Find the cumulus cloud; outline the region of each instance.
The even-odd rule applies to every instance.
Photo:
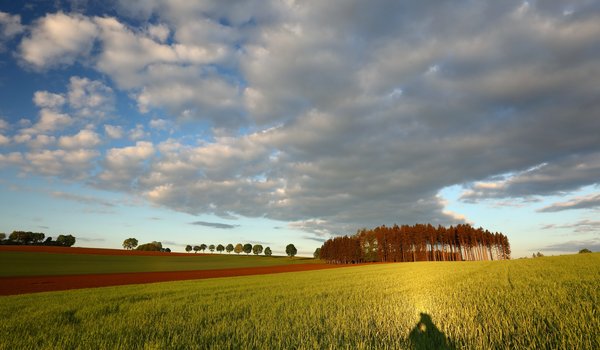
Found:
[[[114,110],[114,97],[113,90],[101,82],[92,80],[85,78],[75,76],[70,78],[68,97],[69,105],[78,112],[79,116],[91,118],[106,118],[108,114]]]
[[[41,108],[57,109],[63,106],[66,100],[64,96],[46,91],[35,91],[33,101],[35,105]]]
[[[105,134],[110,138],[113,139],[117,139],[122,138],[124,134],[123,130],[124,129],[120,126],[105,124],[104,127]]]
[[[100,144],[101,140],[98,134],[91,130],[81,130],[80,132],[74,135],[68,136],[61,136],[59,139],[58,144],[61,148],[68,149],[72,149],[93,148]]]
[[[141,2],[121,1],[116,5],[133,21],[110,17],[101,18],[59,13],[41,18],[21,44],[22,59],[34,67],[45,68],[80,61],[110,78],[117,89],[127,92],[142,113],[160,112],[184,122],[200,120],[215,128],[205,134],[167,140],[158,144],[138,141],[135,146],[109,149],[97,179],[99,185],[134,192],[159,205],[195,214],[240,215],[284,220],[320,239],[332,234],[354,232],[358,227],[383,224],[425,222],[445,224],[466,221],[459,213],[449,212],[437,192],[444,187],[460,184],[466,186],[461,200],[509,199],[561,194],[597,183],[600,176],[599,99],[600,7],[587,1],[572,1],[568,17],[560,1],[528,2],[518,0],[466,2],[331,1],[321,2],[247,2],[226,6],[217,1],[177,2],[154,0]],[[43,112],[54,116],[31,127],[40,133],[58,129],[61,113],[44,104]],[[48,22],[83,29],[65,37],[53,33]],[[110,138],[120,138],[127,131],[107,124],[103,130]],[[132,129],[132,140],[145,138],[146,124]],[[151,18],[153,25],[135,29],[130,23]],[[53,44],[50,50],[34,51],[41,40]],[[97,43],[97,51],[79,42],[82,37],[86,43]]]
[[[0,11],[0,52],[4,50],[4,43],[13,38],[23,32],[25,28],[21,23],[20,15],[12,15],[8,13]]]
[[[77,59],[88,57],[93,47],[98,31],[97,25],[87,17],[76,14],[67,14],[59,12],[54,14],[49,14],[37,21],[33,26],[30,33],[21,43],[19,49],[22,60],[27,64],[36,69],[45,69],[57,66],[73,64]]]
[[[155,152],[152,142],[138,141],[135,146],[131,146],[119,148],[112,148],[108,150],[104,159],[104,170],[98,176],[98,186],[106,188],[111,188],[125,190],[129,190],[135,187],[136,179],[144,172],[144,162],[148,160]]]
[[[27,172],[31,172],[47,176],[54,176],[67,179],[82,180],[88,178],[94,166],[94,160],[99,156],[99,152],[95,150],[82,149],[74,150],[46,150],[42,150],[29,152],[24,154],[24,157],[27,162],[21,168]]]

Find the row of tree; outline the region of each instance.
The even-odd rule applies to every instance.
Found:
[[[208,245],[204,244],[196,245],[187,245],[184,250],[189,253],[193,251],[196,253],[200,251],[204,252],[207,248],[212,254],[215,250],[221,253],[226,250],[228,253],[235,252],[237,255],[243,252],[247,254],[254,253],[255,255],[259,255],[264,252],[265,256],[272,256],[272,251],[270,247],[263,248],[262,244],[257,244],[253,245],[249,243],[244,244],[238,243],[237,245],[229,244],[225,246],[221,244],[216,245],[212,244]],[[123,248],[130,250],[130,249],[160,251],[170,251],[170,248],[163,248],[161,242],[152,242],[138,246],[138,240],[135,238],[129,238],[124,240],[123,244]],[[292,244],[288,244],[286,247],[286,254],[291,257],[295,256],[297,253],[296,247]]]
[[[60,246],[69,247],[75,244],[76,238],[71,235],[60,235],[54,240],[50,237],[46,237],[44,233],[27,231],[14,231],[7,237],[5,233],[0,233],[0,245],[32,245],[55,246]]]
[[[215,250],[221,253],[226,250],[228,253],[235,252],[237,255],[243,252],[247,254],[247,255],[252,252],[253,254],[258,255],[264,252],[265,256],[272,256],[272,251],[270,247],[263,248],[263,246],[259,244],[253,245],[249,243],[243,245],[239,242],[237,245],[229,244],[226,246],[219,244],[215,246],[214,244],[206,245],[207,244],[193,245],[195,246],[187,245],[185,248],[186,252],[191,252],[192,250],[196,253],[200,251],[204,252],[207,248],[212,254]]]
[[[315,251],[315,256],[332,263],[390,262],[431,261],[450,261],[493,260],[510,259],[511,250],[507,237],[500,233],[493,233],[481,228],[474,228],[468,224],[446,227],[441,226],[435,227],[430,224],[417,224],[413,226],[405,225],[388,227],[380,226],[370,230],[364,229],[358,231],[355,235],[338,237],[327,240],[319,250]]]

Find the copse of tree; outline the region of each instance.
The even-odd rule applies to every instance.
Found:
[[[134,249],[138,244],[138,240],[134,238],[127,238],[129,239],[125,239],[123,243],[123,248],[129,250]],[[50,236],[49,238],[51,238]]]
[[[193,249],[191,245],[186,245],[185,250],[187,253],[190,253]]]
[[[313,257],[316,259],[320,259],[321,252],[321,248],[319,247],[320,248],[316,248],[315,252],[313,253]]]
[[[578,252],[579,254],[592,253],[592,251],[586,248],[585,248],[583,249],[582,249]]]
[[[225,247],[221,244],[219,244],[216,248],[216,250],[220,253],[222,253],[225,249]]]
[[[0,233],[0,241],[2,241],[6,239],[6,234],[4,233]]]
[[[252,245],[248,243],[246,244],[244,244],[243,248],[243,252],[247,254],[247,255],[252,252]]]
[[[136,248],[136,250],[145,251],[162,251],[163,247],[162,248],[162,244],[163,243],[154,241],[152,242],[140,245]]]
[[[327,240],[320,249],[320,257],[330,263],[388,262],[431,261],[498,260],[503,259],[510,259],[510,246],[507,237],[500,233],[492,233],[481,228],[476,229],[467,224],[463,224],[446,228],[442,226],[435,227],[429,224],[417,224],[413,226],[403,225],[390,227],[380,226],[371,230],[363,229],[358,231],[355,235],[337,237]]]
[[[241,254],[239,253],[243,252],[243,245],[240,243],[239,243],[235,246],[234,251],[237,254]]]
[[[292,244],[288,244],[286,247],[286,253],[289,257],[293,257],[297,254],[297,250],[295,246]]]
[[[271,256],[272,254],[271,248],[270,247],[266,247],[264,251],[264,255],[267,256]]]
[[[206,244],[202,244],[200,245],[200,249],[203,253],[207,247],[207,246]]]
[[[192,247],[194,248],[193,249],[196,254],[199,250],[200,252],[201,247],[197,245],[196,245]]]
[[[22,231],[13,231],[9,236],[8,240],[15,243],[25,245],[33,244],[37,244],[41,243],[44,239],[45,235],[46,234],[38,232]]]
[[[234,248],[233,244],[228,244],[226,247],[226,251],[230,254],[234,249]]]
[[[57,244],[62,246],[69,247],[73,246],[76,242],[76,238],[72,235],[59,235],[56,240]]]
[[[215,245],[214,244],[210,244],[209,247],[208,247],[211,252],[212,253],[213,253],[215,249]]]
[[[259,244],[257,244],[252,247],[252,252],[256,255],[257,255],[261,254],[263,250],[263,246]]]

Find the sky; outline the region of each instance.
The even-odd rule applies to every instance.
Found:
[[[301,255],[309,255],[328,238],[382,225],[428,223],[439,225],[466,223],[508,235],[514,258],[534,253],[565,254],[584,248],[600,251],[600,0],[557,1],[422,1],[291,1],[207,1],[153,0],[135,1],[0,1],[0,231],[29,230],[52,236],[74,234],[78,246],[119,248],[125,238],[134,237],[142,243],[156,240],[178,252],[188,244],[251,243],[270,246],[275,254],[284,254],[286,244],[294,243]]]

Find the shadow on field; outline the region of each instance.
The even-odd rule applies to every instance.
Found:
[[[442,332],[434,325],[430,316],[425,313],[421,313],[421,318],[420,320],[409,334],[409,339],[413,349],[418,350],[441,349],[447,350],[450,349],[454,350],[455,348]]]

